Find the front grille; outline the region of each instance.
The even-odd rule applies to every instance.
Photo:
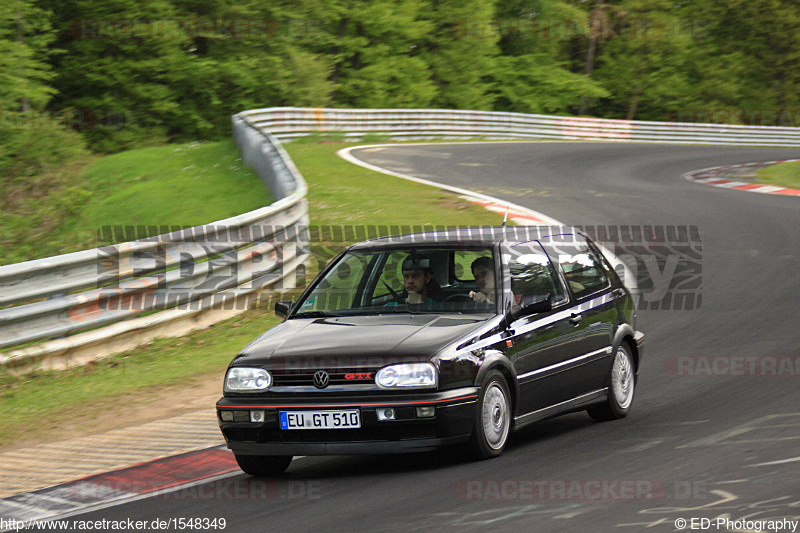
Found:
[[[362,367],[342,368],[331,370],[333,369],[320,368],[311,370],[305,369],[296,370],[290,369],[270,369],[273,379],[273,386],[314,386],[314,376],[317,371],[322,370],[328,372],[330,379],[329,386],[340,385],[374,384],[375,375],[377,369],[366,370]],[[368,373],[369,379],[364,379]],[[360,374],[362,379],[353,379],[359,377]]]

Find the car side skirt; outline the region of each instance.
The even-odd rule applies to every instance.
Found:
[[[514,418],[514,429],[516,430],[538,421],[548,418],[554,417],[568,412],[580,410],[593,404],[600,403],[608,398],[608,387],[604,388],[582,395],[560,403],[519,416]]]

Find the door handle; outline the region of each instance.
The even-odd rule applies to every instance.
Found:
[[[582,315],[580,314],[574,314],[567,320],[574,325],[575,325],[579,324],[582,319]]]

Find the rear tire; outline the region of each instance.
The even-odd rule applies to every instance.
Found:
[[[603,403],[588,408],[587,411],[590,417],[598,421],[608,421],[622,418],[626,416],[630,410],[634,397],[636,377],[634,362],[627,345],[623,342],[616,351],[608,377],[609,388],[607,400]]]
[[[293,456],[271,456],[249,455],[241,455],[235,454],[236,461],[241,469],[246,473],[252,476],[263,477],[273,476],[281,474],[287,469],[292,460]]]
[[[486,459],[498,456],[503,452],[509,437],[512,413],[509,390],[504,375],[498,371],[491,371],[481,387],[475,413],[473,432],[467,449],[474,459]]]

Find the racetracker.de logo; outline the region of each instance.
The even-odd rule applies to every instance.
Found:
[[[685,377],[797,377],[800,373],[800,356],[670,356],[665,359],[664,366],[667,373],[673,376]]]
[[[491,480],[464,480],[457,482],[454,486],[455,495],[461,500],[510,501],[602,501],[651,500],[664,498],[666,492],[664,483],[657,480],[624,480],[618,479],[572,480],[498,479]]]
[[[152,482],[147,480],[118,478],[104,480],[97,482],[81,482],[70,485],[65,492],[69,500],[86,501],[109,498],[119,498],[148,493],[152,498],[162,500],[193,501],[265,501],[288,500],[320,500],[322,488],[321,482],[313,480],[309,481],[289,480],[249,479],[244,481],[235,479],[222,479],[207,483],[192,485],[175,490],[157,481]]]

